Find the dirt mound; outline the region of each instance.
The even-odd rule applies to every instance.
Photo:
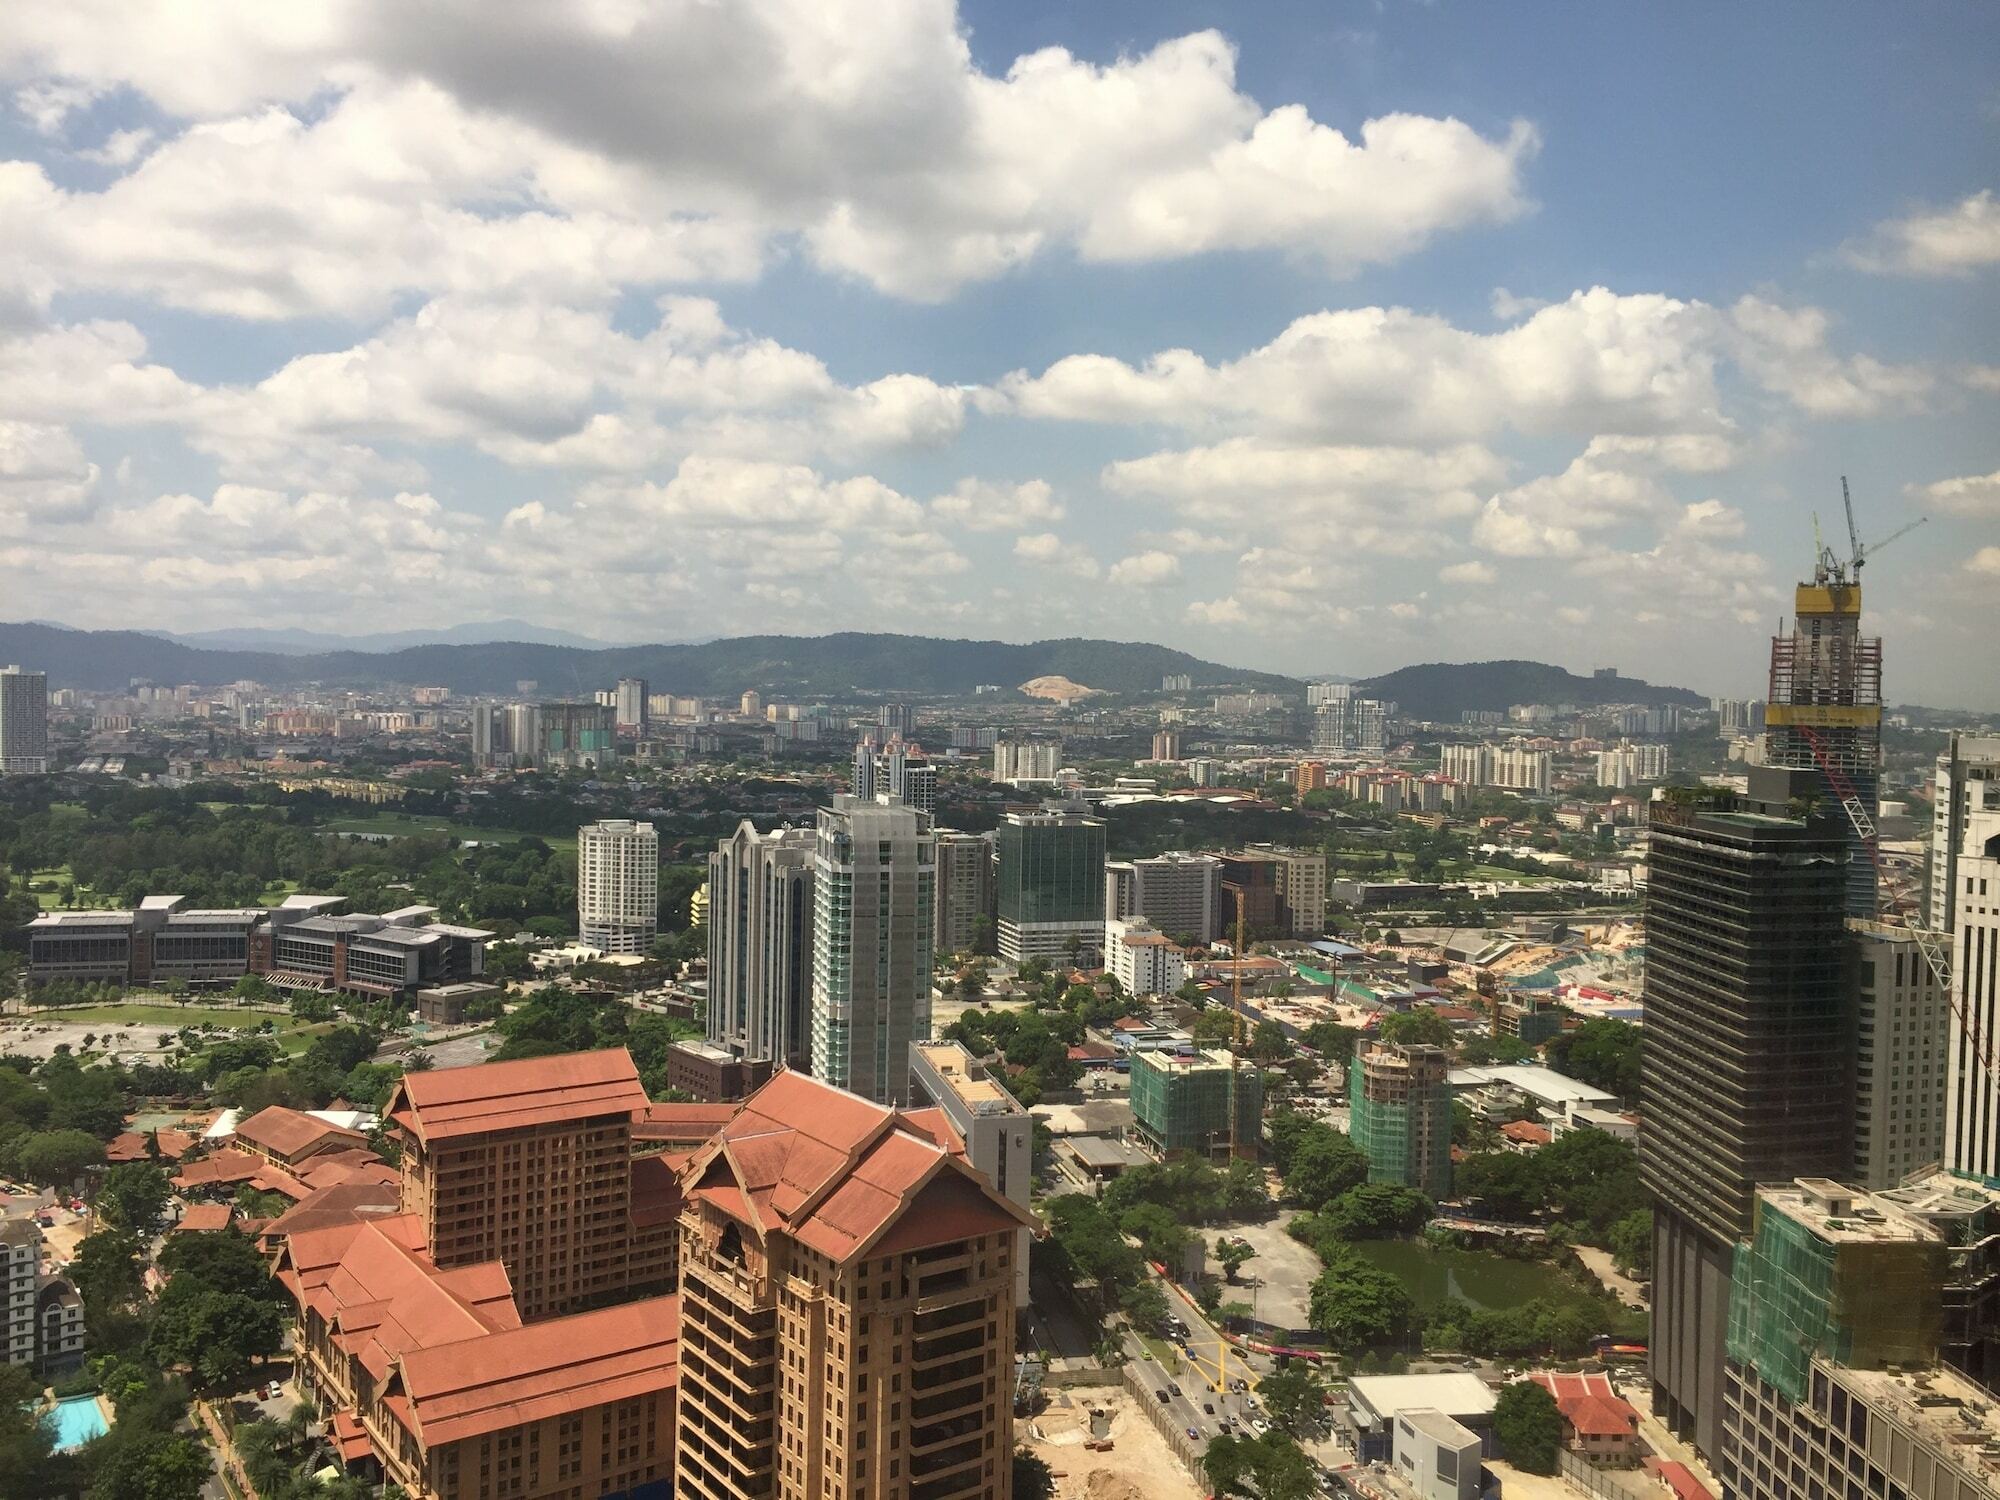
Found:
[[[1129,1480],[1107,1470],[1099,1469],[1090,1473],[1083,1486],[1082,1493],[1088,1500],[1144,1500],[1143,1493],[1138,1486]]]

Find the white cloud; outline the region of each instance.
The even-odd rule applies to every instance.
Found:
[[[93,504],[100,469],[88,460],[73,434],[63,427],[0,419],[0,534],[27,534],[33,527],[54,520],[75,518],[87,513]]]
[[[1848,262],[1864,270],[1922,276],[1960,276],[2000,263],[2000,201],[1991,190],[1982,190],[1945,209],[1920,212],[1878,224],[1865,241],[1845,248]]]
[[[1187,607],[1187,616],[1194,623],[1207,626],[1236,626],[1246,624],[1249,618],[1248,613],[1238,599],[1233,596],[1227,596],[1209,601],[1193,601]]]
[[[1014,556],[1037,568],[1055,570],[1083,579],[1095,579],[1100,573],[1099,563],[1087,551],[1049,531],[1017,536],[1012,549]]]
[[[1447,583],[1484,586],[1493,584],[1497,579],[1497,573],[1490,564],[1474,559],[1444,566],[1438,573],[1440,580]]]
[[[1062,521],[1066,512],[1046,481],[1032,480],[1015,484],[991,483],[968,477],[960,481],[949,494],[935,498],[929,506],[934,516],[976,532],[1019,532],[1032,525],[1041,525]]]
[[[1906,486],[1905,495],[1915,502],[1946,513],[1971,519],[2000,519],[2000,469],[1990,474],[1949,478],[1924,485]]]
[[[1674,512],[1674,501],[1661,476],[1670,473],[1713,473],[1735,461],[1735,447],[1724,437],[1712,434],[1671,434],[1645,438],[1599,436],[1560,473],[1540,476],[1489,498],[1472,528],[1473,541],[1485,550],[1501,556],[1575,558],[1602,544],[1594,538],[1617,527],[1644,520],[1665,521]],[[1740,534],[1742,517],[1713,500],[1684,508],[1679,523],[1711,535]]]
[[[0,77],[22,80],[16,104],[52,134],[95,96],[125,86],[193,126],[103,193],[60,193],[43,178],[0,198],[51,283],[141,288],[183,304],[262,318],[382,307],[395,290],[568,289],[753,273],[776,236],[798,234],[817,263],[903,297],[938,298],[1062,246],[1088,261],[1131,263],[1228,250],[1278,249],[1311,258],[1336,273],[1410,254],[1438,233],[1511,219],[1527,209],[1520,176],[1538,141],[1525,122],[1491,138],[1456,120],[1392,112],[1364,122],[1352,138],[1289,104],[1268,112],[1236,87],[1234,48],[1215,31],[1196,32],[1099,65],[1052,47],[1018,57],[1002,76],[976,67],[952,0],[779,0],[747,7],[695,1],[554,7],[517,0],[415,12],[361,0],[315,7],[312,17],[279,18],[238,2],[136,18],[113,0],[76,0],[15,15],[0,42]],[[226,232],[242,221],[262,226],[252,238]]]
[[[1140,588],[1152,588],[1167,585],[1177,580],[1181,572],[1180,560],[1169,552],[1150,550],[1126,557],[1113,564],[1106,575],[1112,585]]]
[[[1791,309],[1748,295],[1732,306],[1729,319],[1735,356],[1746,372],[1766,390],[1784,397],[1808,415],[1821,418],[1862,418],[1893,410],[1913,410],[1935,385],[1934,374],[1918,366],[1887,364],[1866,355],[1839,357],[1827,347],[1831,319],[1821,309],[1806,307]]]
[[[2000,578],[2000,546],[1987,545],[1981,548],[1965,562],[1965,570],[1979,577]]]
[[[80,156],[97,164],[123,168],[130,166],[143,156],[155,137],[155,132],[148,126],[112,132],[100,147],[79,152]]]

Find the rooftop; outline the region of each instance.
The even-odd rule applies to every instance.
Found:
[[[1349,1380],[1350,1392],[1378,1416],[1418,1409],[1433,1409],[1455,1418],[1486,1416],[1494,1410],[1497,1395],[1476,1375],[1463,1372],[1433,1374],[1357,1376]]]
[[[621,1049],[501,1062],[404,1074],[394,1087],[385,1114],[397,1124],[427,1142],[622,1114],[631,1119],[650,1106],[628,1051]]]
[[[940,1081],[975,1115],[992,1115],[1020,1112],[1021,1106],[998,1082],[987,1076],[983,1067],[958,1043],[913,1043],[913,1049],[936,1073]]]
[[[235,1130],[235,1137],[289,1160],[314,1147],[329,1141],[355,1146],[365,1146],[366,1136],[305,1113],[282,1106],[272,1105],[239,1122]]]
[[[1987,1391],[1945,1366],[1913,1373],[1850,1369],[1814,1361],[1816,1369],[1825,1369],[1831,1378],[1928,1440],[1938,1453],[1956,1461],[1966,1473],[1977,1476],[1979,1487],[1990,1490],[2000,1483],[2000,1406]]]
[[[1801,1178],[1791,1185],[1759,1187],[1756,1196],[1760,1206],[1768,1205],[1830,1244],[1852,1244],[1931,1241],[1937,1237],[1932,1229],[1918,1218],[1906,1214],[1896,1203],[1827,1179]]]
[[[1450,1071],[1449,1080],[1452,1087],[1461,1091],[1496,1083],[1512,1087],[1544,1103],[1557,1104],[1572,1101],[1581,1104],[1616,1104],[1619,1097],[1540,1065],[1518,1064],[1455,1068]]]

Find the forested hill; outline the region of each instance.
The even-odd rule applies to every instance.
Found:
[[[245,679],[276,686],[314,682],[335,686],[442,684],[457,693],[512,694],[518,681],[535,680],[543,696],[575,696],[608,686],[622,676],[644,676],[656,692],[732,697],[746,690],[803,697],[892,691],[921,695],[966,694],[982,683],[1011,688],[1041,676],[1065,677],[1084,686],[1114,693],[1155,692],[1166,674],[1188,673],[1197,688],[1238,687],[1297,692],[1302,684],[1288,678],[1221,665],[1157,645],[1071,638],[1022,644],[848,632],[818,637],[754,636],[691,644],[592,649],[524,643],[430,645],[383,653],[344,651],[302,655],[194,648],[152,635],[126,631],[79,631],[38,624],[0,624],[0,660],[48,672],[52,685],[115,690],[133,681],[216,684]]]
[[[1455,721],[1466,711],[1503,711],[1513,704],[1676,704],[1705,708],[1707,698],[1688,689],[1656,685],[1623,676],[1579,676],[1553,665],[1521,659],[1459,664],[1435,663],[1409,666],[1358,684],[1357,694],[1396,702],[1405,716],[1436,721]]]

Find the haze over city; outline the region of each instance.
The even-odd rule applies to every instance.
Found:
[[[0,514],[11,619],[182,631],[265,625],[363,633],[510,616],[619,641],[852,628],[1017,640],[1070,635],[1157,641],[1254,668],[1364,675],[1416,661],[1522,656],[1749,694],[1790,585],[1811,568],[1813,511],[1837,534],[1844,473],[1870,540],[1930,515],[1868,574],[1894,701],[1993,706],[2000,690],[1979,633],[2000,606],[1995,24],[1984,6],[1855,9],[1803,36],[1789,14],[1424,6],[1003,6],[904,1],[860,6],[205,7],[193,12],[86,3],[17,8],[0,38],[0,193],[11,249],[0,275]]]

